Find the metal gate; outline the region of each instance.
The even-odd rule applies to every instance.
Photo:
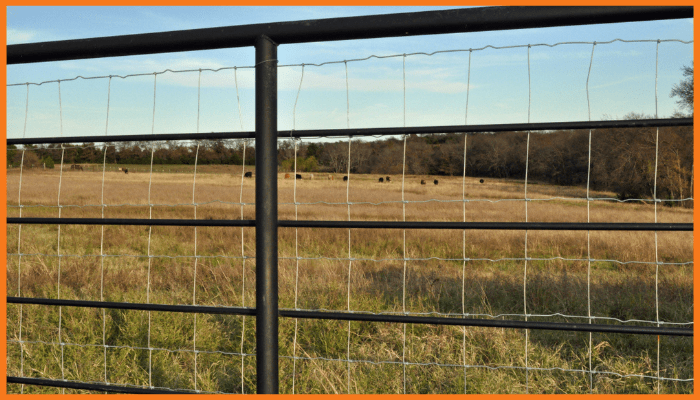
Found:
[[[195,134],[134,135],[24,139],[7,139],[7,145],[16,145],[79,142],[96,142],[256,138],[256,220],[238,220],[35,218],[7,218],[7,224],[53,224],[256,227],[256,308],[215,307],[64,300],[20,297],[7,297],[7,303],[76,307],[256,316],[257,325],[257,393],[277,393],[279,384],[278,367],[278,318],[334,319],[338,320],[491,327],[659,335],[693,336],[693,329],[624,325],[565,323],[330,312],[278,310],[278,227],[429,229],[445,229],[629,231],[693,231],[693,224],[675,223],[567,223],[455,222],[311,221],[277,220],[277,137],[301,137],[365,136],[381,134],[410,134],[465,132],[480,132],[680,126],[692,126],[692,118],[486,125],[323,130],[277,131],[277,46],[306,42],[487,31],[686,18],[693,18],[693,7],[491,7],[264,24],[96,38],[7,46],[8,65],[250,46],[255,46],[255,74],[256,111],[255,132],[226,132]],[[127,393],[174,393],[166,391],[23,377],[7,376],[7,382],[68,388]]]

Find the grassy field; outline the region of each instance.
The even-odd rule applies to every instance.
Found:
[[[693,232],[642,232],[590,232],[590,258],[589,278],[587,232],[528,231],[527,240],[528,271],[525,275],[525,231],[406,230],[404,271],[404,231],[381,229],[279,229],[279,295],[281,308],[348,310],[352,311],[482,315],[486,318],[522,320],[525,306],[530,320],[587,323],[589,289],[591,316],[656,322],[657,314],[660,321],[681,323],[693,320],[692,264],[658,266],[654,265],[658,241],[658,260],[668,263],[692,262]],[[657,364],[657,336],[592,333],[590,362],[595,372],[589,380],[589,333],[548,331],[520,330],[306,320],[280,320],[280,392],[289,393],[393,393],[441,393],[589,393],[636,393],[693,393],[693,382],[650,379],[656,376],[682,380],[693,379],[692,338],[661,337]],[[8,296],[255,307],[255,259],[242,259],[255,256],[255,228],[174,227],[114,226],[60,226],[60,237],[57,225],[9,225],[7,235],[7,286]],[[202,315],[18,305],[7,305],[8,374],[84,381],[235,393],[255,391],[255,322],[253,317]],[[104,183],[105,218],[189,218],[254,219],[255,207],[238,203],[254,203],[254,179],[241,179],[241,166],[198,166],[193,207],[193,173],[171,166],[155,167],[149,194],[149,174],[129,165],[130,173],[106,172]],[[462,204],[462,178],[430,177],[410,175],[405,181],[405,219],[418,221],[525,221],[524,184],[520,182],[467,178],[464,188],[468,202]],[[312,181],[306,173],[296,187],[296,208],[292,203],[278,206],[282,219],[348,220],[347,187],[340,174],[317,174]],[[350,181],[349,199],[351,220],[403,220],[401,176],[392,176],[393,182],[380,184],[375,175],[352,175]],[[528,222],[587,222],[586,187],[559,187],[530,183],[527,197],[544,200],[527,202]],[[102,171],[86,172],[64,171],[60,189],[61,217],[102,217]],[[22,217],[58,217],[59,169],[23,171],[21,186]],[[590,222],[654,222],[654,205],[596,201],[590,203]],[[19,170],[8,171],[8,217],[18,217]],[[658,222],[692,222],[692,209],[658,207]],[[293,203],[295,181],[279,176],[279,202]],[[9,393],[61,393],[62,389],[8,385]],[[612,193],[592,192],[590,197],[614,197]]]

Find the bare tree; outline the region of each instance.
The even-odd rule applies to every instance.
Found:
[[[372,165],[371,161],[372,155],[372,151],[371,144],[358,140],[352,142],[351,149],[351,172],[358,173],[372,173]]]
[[[683,78],[679,84],[674,85],[670,94],[670,97],[679,97],[677,103],[681,108],[683,110],[687,110],[689,115],[693,115],[694,81],[694,68],[692,62],[690,66],[683,66],[682,68],[684,79]],[[682,112],[677,111],[675,116],[685,116]]]
[[[338,142],[334,143],[325,144],[321,162],[331,168],[333,172],[337,173],[347,171],[347,161],[348,157],[347,155],[348,151],[347,147],[347,143]]]

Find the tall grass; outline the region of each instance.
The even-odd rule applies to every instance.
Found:
[[[533,320],[587,323],[589,290],[592,316],[656,322],[656,288],[660,321],[690,322],[693,314],[692,264],[659,266],[657,286],[654,232],[590,232],[590,286],[586,231],[529,231],[528,236],[528,275],[524,282],[524,231],[466,231],[464,250],[469,261],[463,263],[463,230],[406,230],[406,273],[404,277],[402,230],[354,229],[350,232],[352,268],[348,259],[348,231],[343,229],[298,229],[298,274],[294,228],[279,229],[279,307],[312,309],[348,310],[368,312],[403,312],[405,279],[405,308],[409,313],[462,314],[490,318],[521,319],[525,305],[529,314],[560,315],[527,318]],[[7,308],[8,374],[26,376],[97,382],[109,383],[149,386],[164,387],[217,392],[255,392],[255,318],[236,316],[196,315],[186,314],[155,312],[148,312],[108,310],[61,308],[61,347],[58,343],[59,308],[9,304]],[[148,226],[105,226],[103,236],[100,226],[61,225],[60,273],[56,225],[25,225],[21,227],[20,258],[17,254],[19,226],[9,225],[7,235],[7,295],[56,298],[60,276],[60,298],[111,301],[192,304],[195,289],[195,304],[255,307],[255,262],[254,258],[255,228],[243,228],[245,252],[241,253],[241,228],[198,227],[197,233],[197,270],[194,288],[194,227],[151,227],[149,275]],[[648,376],[690,380],[693,375],[692,338],[661,337],[658,366],[656,336],[593,333],[591,349],[587,333],[530,330],[526,373],[524,330],[407,325],[405,355],[406,393],[589,393],[591,385],[588,372],[589,356],[594,370],[592,392],[598,393],[692,393],[694,382],[658,381]],[[348,360],[348,322],[299,319],[294,350],[295,320],[281,318],[280,323],[280,391],[302,393],[404,393],[404,328],[402,324],[351,322]],[[406,220],[463,221],[462,186],[461,178],[439,178],[439,185],[419,185],[422,176],[409,176],[405,183]],[[466,180],[466,221],[524,221],[523,182]],[[241,169],[198,169],[195,198],[198,218],[240,219]],[[401,177],[380,185],[375,175],[353,175],[350,179],[350,197],[351,205],[351,220],[402,220]],[[529,184],[529,198],[549,199],[528,202],[528,222],[587,222],[586,188]],[[149,218],[148,173],[132,172],[107,172],[104,184],[105,218]],[[307,175],[297,183],[297,199],[300,219],[347,220],[346,184],[341,177],[309,180]],[[153,173],[151,188],[152,218],[193,218],[192,173]],[[61,189],[62,217],[101,217],[102,173],[64,171]],[[22,184],[22,217],[57,217],[58,171],[24,170]],[[590,203],[590,222],[654,222],[654,205],[596,201]],[[692,232],[659,232],[658,259],[669,264],[692,261]],[[658,222],[692,222],[692,209],[658,207]],[[8,217],[17,216],[19,173],[8,173]],[[293,203],[293,182],[279,175],[279,202]],[[254,203],[254,179],[243,179],[243,203]],[[294,219],[294,204],[279,205],[280,219]],[[23,393],[59,393],[61,389],[24,386]],[[254,219],[255,205],[244,205],[244,219]],[[8,385],[8,394],[22,391],[20,385]],[[591,197],[615,197],[610,193],[591,193]]]

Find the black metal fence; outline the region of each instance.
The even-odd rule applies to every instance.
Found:
[[[64,300],[20,297],[7,297],[7,303],[212,314],[248,315],[256,317],[257,393],[278,393],[278,317],[404,323],[660,335],[693,336],[693,329],[623,325],[565,323],[352,313],[278,310],[278,227],[434,229],[692,231],[692,223],[587,223],[409,222],[277,221],[277,137],[303,137],[364,136],[380,134],[418,134],[438,132],[484,132],[559,129],[592,129],[608,127],[692,126],[692,118],[669,119],[454,126],[293,131],[277,131],[277,45],[307,42],[487,31],[687,18],[693,18],[693,7],[490,7],[251,25],[15,45],[7,45],[7,64],[18,64],[251,46],[255,47],[256,132],[224,132],[197,134],[134,135],[21,139],[7,139],[7,145],[83,142],[150,141],[200,139],[256,138],[256,220],[240,220],[23,218],[7,218],[7,224],[83,224],[98,225],[243,226],[256,228],[256,308],[213,307]],[[157,390],[9,376],[6,382],[90,390],[129,393],[165,393]]]

